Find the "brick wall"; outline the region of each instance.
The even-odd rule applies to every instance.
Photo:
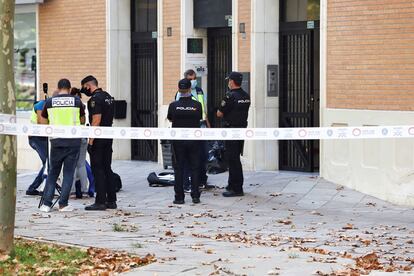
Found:
[[[180,0],[170,0],[166,1],[163,1],[163,42],[163,86],[163,103],[166,105],[170,103],[174,97],[174,96],[177,91],[177,85],[179,80],[182,76],[181,71],[181,42],[180,19],[181,9]],[[167,28],[172,27],[172,36],[167,36]]]
[[[327,105],[331,108],[385,110],[414,110],[414,5],[412,0],[372,0],[358,1],[328,0],[327,64]]]
[[[250,58],[251,44],[251,0],[238,0],[238,9],[239,23],[245,23],[246,34],[244,38],[242,33],[241,35],[238,30],[238,70],[242,72],[251,72],[250,64],[251,60]]]
[[[104,89],[106,86],[106,7],[104,0],[72,0],[68,1],[56,0],[49,0],[39,6],[39,46],[40,70],[40,83],[48,82],[50,93],[53,93],[59,79],[64,77],[70,79],[73,86],[79,87],[81,79],[87,75],[92,74],[96,76],[100,84]]]

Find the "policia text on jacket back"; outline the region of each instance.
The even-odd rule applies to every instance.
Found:
[[[249,96],[241,87],[243,76],[237,72],[231,72],[228,78],[228,85],[230,90],[226,95],[222,101],[219,109],[217,112],[217,116],[224,119],[226,127],[233,128],[246,128],[247,124],[248,114],[251,102]],[[243,182],[244,182],[242,166],[240,156],[243,151],[244,141],[226,141],[225,144],[227,157],[229,165],[229,174],[228,185],[226,188],[227,191],[222,194],[226,197],[242,196],[244,195],[243,188]]]
[[[200,193],[199,189],[200,183],[199,169],[200,163],[199,141],[185,140],[181,140],[172,142],[174,159],[173,163],[175,175],[175,197],[174,204],[184,204],[184,198],[185,198],[183,182],[185,176],[184,171],[186,163],[190,164],[191,170],[191,195],[194,203],[200,203]],[[172,123],[172,128],[199,128],[202,117],[202,105],[198,102],[192,99],[191,94],[191,81],[187,79],[182,79],[178,85],[179,91],[181,95],[180,99],[170,104],[167,117]]]
[[[88,151],[90,155],[91,162],[91,166],[95,181],[95,186],[96,194],[95,203],[89,206],[85,207],[85,210],[94,211],[117,208],[116,188],[113,179],[113,173],[111,168],[112,158],[112,149],[113,139],[89,139],[88,147]],[[92,126],[112,127],[114,112],[114,107],[113,98],[109,94],[98,87],[98,82],[96,78],[92,76],[88,76],[81,81],[82,88],[81,92],[91,97],[88,102],[89,121]]]

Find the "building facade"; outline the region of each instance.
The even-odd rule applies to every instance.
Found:
[[[166,115],[168,105],[174,98],[177,83],[185,70],[191,68],[197,71],[200,85],[207,92],[209,117],[215,127],[220,127],[222,123],[213,116],[226,91],[225,76],[231,71],[240,71],[245,75],[244,88],[251,94],[252,106],[249,116],[249,126],[257,128],[284,127],[357,126],[411,124],[413,116],[414,87],[412,65],[409,61],[414,55],[413,32],[414,22],[410,15],[414,8],[410,0],[363,1],[313,0],[77,0],[70,1],[47,0],[20,4],[17,11],[35,10],[36,63],[35,94],[39,99],[41,83],[48,82],[53,87],[60,77],[68,77],[76,86],[85,74],[95,74],[102,86],[116,98],[127,102],[127,117],[116,121],[116,126],[151,127],[169,127]],[[243,160],[245,168],[252,170],[281,170],[317,172],[326,179],[396,203],[414,205],[414,143],[410,140],[344,140],[339,141],[256,141],[247,143]],[[161,157],[158,141],[124,141],[115,142],[114,155],[117,159],[159,161]],[[19,168],[28,168],[36,157],[27,147],[23,138],[19,138]],[[25,120],[26,113],[21,111],[18,120]]]

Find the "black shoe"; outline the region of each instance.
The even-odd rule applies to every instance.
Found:
[[[117,205],[116,202],[107,202],[106,204],[106,208],[109,209],[117,209]]]
[[[199,204],[200,202],[200,198],[193,198],[192,201],[194,204]]]
[[[184,200],[174,200],[173,203],[178,205],[182,205],[186,203],[185,202]]]
[[[244,196],[244,193],[243,192],[239,192],[237,193],[233,191],[226,191],[228,192],[224,192],[222,195],[225,197],[240,197]]]
[[[42,194],[37,190],[27,190],[26,193],[26,195],[33,196],[38,196]]]
[[[228,191],[229,192],[233,190],[231,188],[228,184],[225,188],[227,192]]]
[[[85,207],[86,212],[87,211],[103,211],[107,209],[106,205],[104,204],[99,204],[95,203],[93,204]]]

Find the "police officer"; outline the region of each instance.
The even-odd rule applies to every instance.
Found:
[[[243,78],[242,74],[235,72],[231,72],[227,78],[230,91],[225,96],[217,112],[217,117],[225,119],[225,127],[232,128],[246,128],[247,126],[248,113],[251,103],[249,95],[241,88]],[[244,195],[243,188],[243,172],[240,157],[243,151],[244,141],[237,140],[237,141],[225,141],[226,154],[229,165],[229,174],[228,185],[226,188],[227,191],[223,193],[223,197],[231,197],[242,196]]]
[[[81,143],[81,139],[77,138],[50,138],[51,147],[49,164],[50,166],[43,197],[44,202],[40,209],[43,212],[50,212],[55,191],[55,186],[63,165],[63,180],[61,190],[61,196],[59,202],[59,211],[66,212],[74,211],[68,203],[70,192],[72,187],[75,169],[79,154]],[[78,126],[85,121],[85,112],[82,104],[80,98],[70,95],[71,86],[70,81],[66,79],[62,79],[58,83],[59,94],[47,100],[41,114],[41,123],[57,126]]]
[[[197,204],[200,203],[200,193],[199,189],[200,183],[199,171],[200,159],[200,149],[198,141],[173,141],[172,146],[173,145],[175,181],[175,197],[174,204],[185,204],[184,200],[185,196],[184,192],[183,181],[184,171],[186,163],[190,165],[191,171],[191,195],[193,203]],[[191,90],[191,81],[187,79],[181,79],[178,84],[178,88],[181,95],[180,99],[170,104],[167,117],[172,123],[172,128],[199,128],[203,113],[202,105],[199,102],[192,99]]]
[[[117,207],[116,200],[117,202],[115,186],[113,180],[113,173],[111,168],[112,156],[112,149],[113,139],[94,139],[90,138],[88,144],[88,151],[90,155],[91,166],[95,181],[95,186],[96,196],[94,204],[85,207],[85,210],[92,211],[97,211],[109,209],[116,209]],[[110,94],[98,87],[98,82],[96,78],[92,76],[86,76],[81,82],[82,89],[81,92],[91,97],[88,102],[89,121],[92,126],[112,127],[113,122],[114,110],[113,99]]]
[[[200,123],[200,128],[209,128],[211,127],[210,123],[208,119],[207,108],[207,99],[206,95],[202,89],[198,85],[196,72],[192,68],[184,72],[184,78],[190,80],[192,85],[191,90],[192,99],[199,102],[202,106],[203,110],[203,117]],[[205,189],[212,188],[215,186],[207,185],[207,178],[208,180],[207,171],[208,149],[206,141],[199,141],[200,151],[200,170],[199,174],[200,178],[200,189]],[[186,193],[191,193],[191,186],[190,182],[191,176],[191,172],[190,165],[186,164],[184,171],[184,189]],[[181,96],[181,93],[177,93],[175,98],[178,102]]]

